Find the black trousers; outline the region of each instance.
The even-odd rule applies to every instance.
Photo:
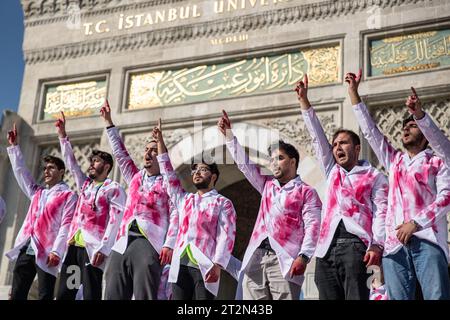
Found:
[[[37,266],[35,260],[35,256],[26,254],[27,245],[20,250],[13,272],[13,275],[11,297],[12,300],[27,300],[29,292],[36,274],[38,278],[38,296],[39,300],[52,300],[54,296],[54,292],[56,277],[44,271]]]
[[[83,284],[83,300],[101,300],[102,296],[102,281],[103,271],[100,269],[91,265],[89,259],[86,249],[72,245],[70,245],[61,269],[59,286],[57,296],[57,300],[75,300],[78,289],[78,284]]]
[[[180,268],[178,276],[177,282],[172,285],[172,300],[214,300],[214,295],[206,289],[200,270],[195,268],[183,265],[180,265]]]
[[[156,300],[161,277],[162,269],[159,260],[159,254],[145,237],[129,236],[127,248],[123,255],[117,252],[113,251],[112,252],[107,271],[105,275],[106,279],[106,287],[105,300],[131,300],[134,293],[135,300]]]
[[[320,300],[368,300],[369,296],[370,290],[366,283],[370,274],[368,274],[365,264],[363,260],[367,247],[358,237],[353,238],[335,239],[324,257],[316,259],[315,282],[318,288]]]

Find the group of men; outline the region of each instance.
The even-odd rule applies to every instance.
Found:
[[[450,142],[425,112],[414,89],[406,104],[411,116],[404,120],[401,139],[406,152],[397,151],[375,125],[359,95],[360,71],[358,75],[349,72],[345,77],[353,110],[362,132],[388,174],[388,178],[365,160],[359,160],[361,145],[359,136],[351,130],[341,129],[335,132],[330,143],[308,99],[308,75],[295,87],[305,124],[311,136],[316,156],[327,179],[327,191],[322,203],[315,189],[302,181],[298,173],[299,153],[294,146],[279,140],[269,147],[271,175],[264,174],[261,168],[251,161],[233,133],[230,119],[225,110],[217,125],[236,164],[251,184],[261,195],[260,207],[249,243],[241,263],[232,256],[236,232],[236,213],[232,202],[214,189],[220,174],[216,163],[205,158],[191,165],[191,174],[196,193],[185,192],[172,165],[165,145],[160,120],[154,128],[143,153],[143,168],[139,169],[130,156],[111,117],[111,110],[106,100],[101,110],[113,154],[93,149],[87,174],[80,169],[65,129],[66,121],[63,113],[56,125],[64,161],[51,155],[43,158],[45,187],[37,184],[26,167],[17,140],[17,127],[8,132],[8,153],[18,185],[31,201],[27,215],[12,249],[6,255],[15,262],[10,299],[26,299],[37,273],[39,299],[60,299],[74,299],[81,294],[85,300],[150,300],[166,298],[177,300],[209,300],[218,295],[221,272],[227,271],[236,278],[242,299],[299,299],[305,271],[311,259],[316,256],[315,280],[321,299],[369,299],[371,286],[367,267],[380,266],[387,291],[379,297],[395,300],[414,299],[418,282],[425,299],[450,299],[450,284],[448,272],[447,215],[450,210]],[[127,192],[116,182],[108,178],[115,159],[128,188]],[[74,178],[78,192],[73,192],[63,180],[66,166]],[[102,285],[104,270],[106,287],[104,297]],[[0,219],[5,205],[0,200]],[[55,288],[58,272],[60,284]]]

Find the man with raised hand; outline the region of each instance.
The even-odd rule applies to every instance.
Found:
[[[382,264],[389,299],[396,300],[414,299],[417,279],[420,284],[424,299],[450,299],[450,283],[448,273],[448,248],[447,239],[448,235],[446,214],[450,211],[450,174],[443,161],[427,148],[428,142],[413,117],[409,117],[403,121],[401,141],[406,152],[402,152],[393,147],[375,124],[359,95],[358,88],[362,75],[361,69],[357,77],[353,72],[346,75],[345,81],[349,83],[348,90],[355,115],[363,133],[381,163],[389,174],[389,186],[388,205],[385,222],[386,228],[386,235],[384,255]]]
[[[162,174],[166,180],[168,192],[172,202],[176,207],[179,215],[178,234],[175,244],[169,276],[169,282],[173,283],[172,290],[172,299],[177,300],[210,300],[217,296],[221,270],[228,267],[234,245],[236,229],[236,213],[231,201],[217,192],[215,185],[219,177],[218,164],[206,162],[204,158],[200,163],[192,163],[191,168],[192,182],[197,189],[197,193],[189,193],[184,190],[171,164],[162,135],[160,119],[158,125],[153,130],[153,137],[157,141],[159,166]]]
[[[117,183],[108,178],[113,166],[113,157],[108,153],[94,149],[90,157],[90,164],[87,177],[82,171],[76,160],[65,129],[66,119],[61,111],[62,116],[56,123],[57,130],[64,159],[75,180],[77,188],[80,194],[74,216],[69,230],[69,248],[63,263],[57,299],[62,300],[74,300],[78,289],[73,284],[73,276],[81,278],[84,300],[100,300],[102,296],[102,279],[106,258],[110,255],[112,247],[115,241],[121,221],[126,198],[123,188]],[[72,266],[78,266],[78,270],[74,270]]]
[[[385,236],[385,227],[384,223],[387,206],[388,184],[386,177],[366,160],[358,160],[361,148],[360,137],[352,130],[340,129],[335,132],[330,145],[317,116],[308,99],[308,78],[305,73],[304,79],[298,83],[295,89],[300,105],[305,125],[311,136],[317,159],[327,179],[326,204],[323,209],[320,235],[315,253],[316,259],[315,281],[319,292],[319,300],[368,300],[370,291],[367,285],[368,276],[367,267],[373,265],[380,266]]]
[[[317,193],[312,187],[303,182],[297,174],[299,162],[299,154],[295,147],[280,140],[269,148],[269,153],[271,158],[270,166],[273,176],[263,175],[257,165],[252,163],[232,132],[230,119],[224,110],[223,115],[218,122],[219,131],[226,137],[226,145],[238,167],[257,191],[262,195],[260,208],[250,241],[245,253],[241,267],[242,279],[242,296],[244,300],[299,300],[300,293],[306,267],[314,252],[319,234],[321,202]]]
[[[16,260],[15,266],[13,270],[13,277],[11,295],[11,300],[26,300],[36,273],[38,277],[38,298],[44,300],[52,300],[56,279],[62,260],[67,248],[66,242],[69,228],[74,212],[77,200],[77,196],[63,180],[65,169],[64,163],[61,159],[49,155],[42,158],[44,165],[43,171],[45,187],[37,184],[26,167],[17,139],[18,133],[15,124],[13,130],[9,131],[7,138],[10,145],[7,149],[13,171],[20,188],[31,201],[26,217],[15,241],[14,248],[5,254],[11,260]]]
[[[170,205],[169,196],[160,171],[157,159],[157,145],[155,140],[148,141],[143,152],[143,169],[139,170],[127,151],[118,130],[113,123],[109,104],[106,100],[101,112],[107,126],[107,133],[112,150],[125,181],[129,186],[125,211],[119,230],[116,242],[113,247],[108,269],[106,273],[106,300],[131,300],[133,296],[137,300],[154,300],[158,298],[158,290],[161,279],[163,265],[171,262],[172,252],[176,239],[177,211]],[[169,230],[169,224],[174,227]]]
[[[425,137],[429,142],[431,146],[439,157],[443,159],[447,167],[450,168],[450,141],[435,123],[429,115],[422,110],[422,105],[420,100],[417,94],[415,89],[411,86],[412,94],[407,98],[406,105],[410,113],[414,118],[415,121]]]

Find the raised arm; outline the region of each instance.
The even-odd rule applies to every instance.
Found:
[[[361,99],[358,92],[358,87],[362,77],[362,71],[360,68],[358,76],[352,73],[346,73],[345,82],[349,83],[348,92],[353,106],[353,110],[362,132],[372,148],[381,164],[388,170],[395,156],[398,151],[392,146],[376,125],[370,115],[366,106]]]
[[[66,165],[71,173],[74,177],[78,190],[81,191],[83,185],[87,178],[85,174],[82,171],[80,167],[75,158],[71,144],[66,133],[65,124],[66,124],[66,120],[63,112],[61,112],[61,116],[55,123],[55,128],[56,126],[59,138],[61,149],[62,154]]]
[[[186,192],[183,188],[179,179],[176,174],[175,170],[174,170],[169,157],[166,146],[163,139],[161,123],[161,119],[158,120],[158,125],[153,129],[152,134],[157,143],[158,153],[157,157],[159,164],[161,172],[165,180],[167,191],[173,204],[174,204],[177,209],[181,208],[184,197]]]
[[[308,86],[308,78],[306,73],[302,82],[300,80],[295,89],[300,105],[305,125],[312,139],[314,149],[317,157],[326,176],[328,175],[335,164],[335,160],[332,151],[332,147],[328,141],[326,135],[314,110],[311,105],[307,96]]]
[[[13,169],[14,175],[18,184],[21,189],[30,200],[36,191],[41,187],[36,183],[31,174],[25,165],[22,153],[17,143],[17,137],[18,135],[16,125],[14,122],[13,130],[8,131],[7,138],[10,145],[7,149],[8,155]]]
[[[231,123],[227,114],[223,109],[223,114],[222,118],[218,122],[218,127],[220,132],[225,136],[226,140],[226,145],[236,164],[240,170],[257,191],[262,194],[267,177],[261,173],[261,169],[254,163],[250,160],[243,147],[239,143],[237,139],[234,135],[231,128]]]
[[[411,86],[412,95],[407,98],[406,105],[408,110],[414,117],[418,126],[438,156],[442,158],[448,168],[450,168],[450,141],[445,135],[439,128],[429,115],[425,113],[422,109],[422,105],[420,100],[417,94],[415,89]]]
[[[107,99],[105,102],[100,111],[103,118],[107,126],[107,130],[106,130],[109,142],[115,158],[126,183],[129,184],[134,176],[139,170],[134,162],[131,158],[116,127],[114,126],[111,115],[111,110]]]

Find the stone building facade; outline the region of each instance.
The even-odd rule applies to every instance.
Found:
[[[113,118],[134,158],[139,163],[145,141],[158,118],[162,118],[172,160],[188,190],[193,190],[189,183],[188,160],[203,150],[225,151],[223,142],[215,126],[222,109],[228,110],[241,142],[248,148],[257,163],[266,167],[266,137],[276,134],[299,148],[301,159],[299,173],[305,181],[324,193],[325,183],[312,150],[311,141],[303,122],[293,88],[306,71],[310,79],[310,97],[329,137],[339,127],[359,130],[352,112],[343,78],[346,72],[364,69],[360,91],[381,129],[399,148],[400,124],[407,111],[403,104],[413,85],[425,103],[425,109],[450,136],[450,2],[443,0],[139,0],[21,0],[25,17],[24,56],[26,62],[19,108],[17,113],[6,111],[1,126],[0,193],[6,201],[8,214],[0,229],[0,284],[6,291],[11,282],[12,266],[4,255],[12,246],[30,204],[15,182],[6,153],[6,131],[16,122],[20,135],[20,143],[28,166],[37,179],[41,177],[40,157],[44,154],[61,154],[53,122],[62,110],[68,117],[67,129],[77,157],[83,168],[87,168],[91,148],[109,149],[99,109],[105,97],[109,98]],[[239,216],[235,256],[242,258],[259,207],[259,196],[234,165],[222,164],[218,190],[233,200]],[[318,296],[313,279],[314,263],[308,269],[304,286],[304,297],[310,300]],[[222,293],[220,297],[230,297],[233,287],[232,281],[228,279]],[[377,162],[364,140],[362,157]],[[112,176],[122,182],[116,166]],[[73,186],[72,176],[66,175],[67,181]]]

